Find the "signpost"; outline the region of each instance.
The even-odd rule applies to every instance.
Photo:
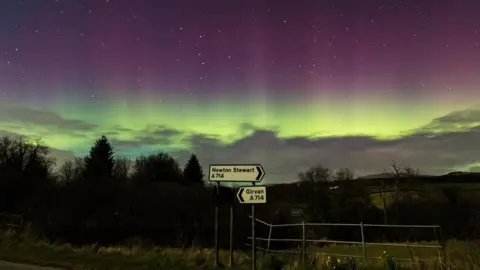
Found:
[[[256,270],[256,247],[255,224],[256,220],[255,215],[255,204],[263,204],[267,202],[266,186],[255,186],[255,182],[252,182],[252,186],[246,186],[240,187],[237,193],[237,197],[238,201],[242,204],[251,204],[251,215],[252,219],[251,223],[252,229],[252,269]]]
[[[255,225],[256,220],[255,213],[255,204],[252,204],[251,207],[251,217],[252,217],[251,221],[252,239],[252,270],[256,270],[256,240]],[[255,186],[255,182],[252,182],[252,185]]]
[[[238,201],[242,204],[263,204],[267,202],[266,191],[266,186],[243,186],[245,187],[240,187],[237,193],[237,197]]]
[[[261,182],[266,173],[260,164],[217,164],[209,166],[209,182],[216,182],[217,191],[220,192],[220,182],[252,182],[252,186],[248,186],[240,187],[237,194],[237,198],[241,204],[251,204],[252,228],[252,270],[256,270],[256,253],[255,220],[255,204],[262,204],[266,203],[266,186],[255,186],[255,182]],[[215,265],[219,266],[218,229],[218,223],[219,219],[218,212],[218,202],[215,206]],[[233,206],[232,204],[230,214],[230,266],[233,266]]]
[[[234,165],[210,165],[209,172],[209,181],[216,182],[261,182],[265,174],[263,167],[259,164],[236,164]]]

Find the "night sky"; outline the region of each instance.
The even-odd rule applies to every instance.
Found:
[[[105,133],[121,157],[166,151],[178,158],[182,166],[189,154],[195,151],[204,166],[213,163],[262,163],[267,171],[266,183],[293,181],[297,173],[316,163],[332,168],[349,167],[358,175],[384,172],[393,159],[401,165],[417,166],[423,174],[441,174],[455,170],[476,171],[480,168],[480,2],[472,0],[336,1],[174,0],[4,0],[0,11],[0,135],[18,135],[43,138],[60,164],[73,156],[86,154],[94,140]]]

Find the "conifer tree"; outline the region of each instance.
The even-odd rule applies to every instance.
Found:
[[[114,164],[115,164],[113,148],[108,140],[105,136],[103,136],[96,141],[94,145],[91,149],[89,155],[85,157],[85,176],[87,181],[95,179],[102,180],[107,180],[111,178],[113,174]]]
[[[183,173],[184,178],[187,183],[201,183],[203,184],[204,179],[204,175],[203,170],[197,157],[195,154],[192,154],[189,160],[185,166]]]

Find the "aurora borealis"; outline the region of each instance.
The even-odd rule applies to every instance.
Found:
[[[283,1],[109,0],[10,0],[3,3],[0,13],[0,135],[18,135],[40,137],[52,150],[59,163],[75,155],[85,155],[95,139],[104,134],[111,140],[119,155],[133,156],[166,150],[183,162],[193,150],[206,167],[210,163],[261,163],[266,169],[266,183],[292,181],[297,173],[318,162],[331,168],[350,167],[358,175],[382,172],[392,160],[419,168],[424,174],[440,174],[455,170],[478,170],[480,161],[480,3],[465,0],[341,1]]]

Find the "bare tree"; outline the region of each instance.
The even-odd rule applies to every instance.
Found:
[[[175,182],[180,183],[183,177],[182,172],[179,166],[177,161],[173,157],[166,153],[159,153],[151,155],[147,156],[141,156],[136,158],[132,165],[132,179],[135,180],[157,182]]]
[[[58,174],[60,181],[72,181],[74,177],[74,165],[72,160],[67,160],[67,161],[63,163],[61,167],[59,169]]]
[[[320,165],[312,167],[305,172],[303,172],[298,175],[301,198],[302,202],[307,203],[307,210],[308,214],[312,220],[324,221],[327,220],[331,211],[330,207],[332,198],[328,182],[332,180],[332,174],[331,170]]]
[[[354,175],[353,171],[347,168],[341,168],[337,170],[336,170],[334,174],[334,180],[339,181],[352,180],[354,179]]]
[[[411,182],[411,180],[419,175],[419,169],[414,168],[409,166],[407,166],[402,168],[405,179],[410,180]],[[403,197],[408,200],[409,203],[413,202],[412,201],[413,192],[412,189],[412,184],[407,184],[407,190]]]
[[[132,164],[132,162],[130,158],[122,157],[118,157],[115,159],[115,163],[113,171],[114,171],[114,175],[117,179],[118,180],[125,183],[130,175]]]
[[[416,169],[409,166],[407,166],[403,168],[403,171],[406,176],[407,177],[411,177],[418,176],[419,174],[419,169]]]
[[[320,182],[324,183],[332,180],[332,174],[331,170],[320,165],[316,165],[318,166],[311,167],[308,171],[300,173],[298,176],[299,180],[303,182]]]
[[[396,164],[395,160],[393,160],[388,171],[386,171],[386,175],[394,179],[394,187],[395,189],[394,194],[393,201],[395,205],[395,219],[397,223],[398,221],[398,201],[400,188],[400,184],[402,179],[402,171],[400,167]]]
[[[79,157],[74,158],[74,159],[66,161],[60,168],[58,174],[61,181],[71,181],[78,180],[80,177],[82,172],[83,172],[85,164],[83,159]]]
[[[380,184],[380,188],[379,193],[378,193],[382,202],[382,207],[384,218],[384,224],[387,224],[388,222],[388,212],[387,199],[387,195],[385,192],[386,188],[384,179],[381,179]]]
[[[395,189],[394,196],[393,200],[395,204],[395,212],[398,220],[398,204],[400,200],[400,196],[403,192],[402,188],[402,184],[407,180],[411,180],[411,179],[419,174],[419,170],[408,166],[401,167],[397,165],[397,163],[393,160],[388,171],[386,171],[386,175],[394,179],[394,183]],[[411,185],[408,189],[408,197],[411,197]]]
[[[0,207],[7,211],[15,210],[16,211],[27,211],[31,213],[32,209],[40,205],[42,189],[50,187],[53,182],[53,178],[50,173],[51,173],[53,161],[48,155],[49,149],[38,140],[28,140],[22,137],[11,138],[3,136],[0,140]]]

